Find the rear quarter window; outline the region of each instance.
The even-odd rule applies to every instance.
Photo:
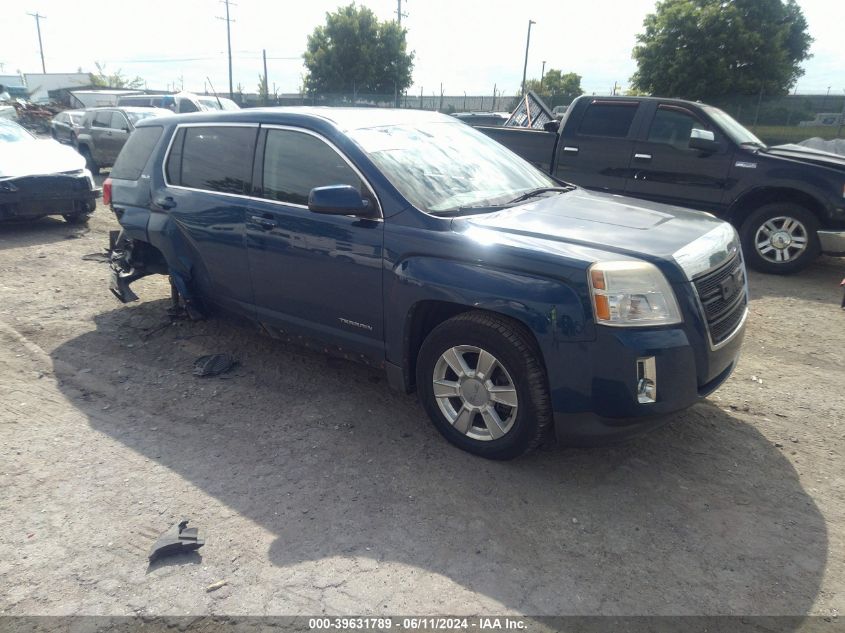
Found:
[[[114,179],[135,180],[139,178],[163,132],[163,128],[159,126],[147,126],[136,129],[129,137],[112,168],[110,176]]]

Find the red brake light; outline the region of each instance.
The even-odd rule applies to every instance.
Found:
[[[111,205],[112,191],[112,182],[111,178],[107,178],[103,184],[103,204],[107,206]]]

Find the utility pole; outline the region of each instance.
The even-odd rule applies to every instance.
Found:
[[[542,66],[540,84],[540,88],[542,89],[545,71],[545,68],[546,62],[544,59],[542,62]]]
[[[263,79],[264,89],[264,104],[265,106],[269,105],[269,92],[268,85],[267,62],[266,49],[262,49],[264,75]]]
[[[46,69],[44,57],[43,47],[41,34],[40,27],[40,19],[44,19],[47,17],[39,14],[38,12],[35,13],[29,13],[27,14],[35,18],[36,22],[38,38],[42,68],[42,72],[46,75]]]
[[[230,31],[230,23],[234,21],[230,18],[230,14],[229,10],[230,6],[238,6],[229,0],[220,0],[225,6],[226,10],[226,14],[225,18],[221,17],[216,18],[226,22],[228,56],[229,99],[234,99],[233,83],[232,62],[231,36]]]
[[[528,29],[527,36],[525,57],[523,73],[522,84],[522,88],[521,92],[523,97],[525,94],[525,88],[527,68],[528,56],[530,42],[531,26],[537,23],[533,20],[529,20],[528,25]]]
[[[407,13],[403,13],[402,8],[402,0],[397,0],[397,12],[396,10],[397,17],[397,23],[401,28],[402,17],[408,17]]]

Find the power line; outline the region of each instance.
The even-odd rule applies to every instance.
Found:
[[[41,34],[40,27],[40,19],[46,19],[46,16],[41,15],[38,12],[34,13],[26,13],[35,18],[36,22],[39,45],[42,67],[42,72],[46,75],[46,70],[44,54]]]

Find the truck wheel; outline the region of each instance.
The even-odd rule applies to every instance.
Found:
[[[86,167],[91,171],[93,175],[99,175],[99,167],[93,157],[88,147],[83,145],[79,149],[79,153],[82,155],[86,162]]]
[[[788,202],[778,202],[764,205],[754,211],[741,225],[740,234],[744,255],[750,267],[762,272],[776,274],[789,274],[799,271],[816,259],[820,252],[820,246],[817,233],[818,221],[815,215],[803,206]]]
[[[434,329],[426,338],[419,351],[416,375],[417,388],[421,402],[436,427],[445,438],[463,450],[491,459],[505,460],[517,457],[539,446],[553,423],[545,372],[532,338],[520,324],[509,319],[481,312],[468,312],[449,319]]]

